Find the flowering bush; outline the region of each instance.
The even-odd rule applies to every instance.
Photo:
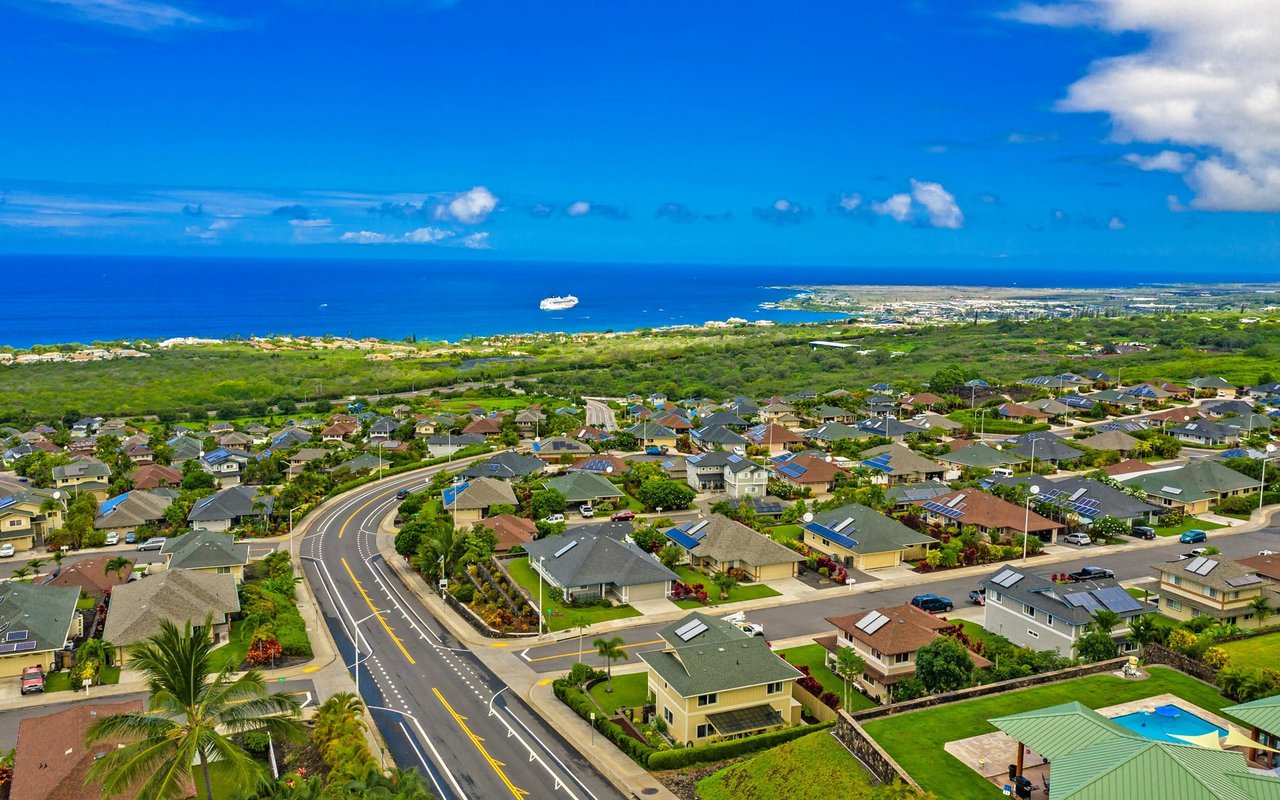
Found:
[[[278,640],[274,638],[264,638],[254,641],[247,652],[246,659],[250,666],[256,667],[271,665],[282,656],[283,650]]]
[[[677,581],[673,583],[672,596],[672,600],[682,600],[687,599],[696,600],[704,605],[708,602],[709,596],[702,583],[688,584]]]
[[[840,697],[833,692],[827,691],[822,693],[819,699],[825,705],[834,710],[840,708]]]

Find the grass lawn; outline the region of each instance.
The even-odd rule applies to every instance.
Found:
[[[214,798],[238,797],[241,791],[241,784],[235,771],[226,768],[218,763],[210,764],[210,782],[212,786]],[[203,800],[206,796],[203,774],[200,768],[196,765],[192,770],[192,776],[196,791],[196,799]],[[265,770],[264,765],[259,765],[259,769]]]
[[[212,651],[211,658],[215,670],[219,670],[228,665],[237,670],[244,660],[250,645],[254,630],[252,626],[243,623],[232,625],[232,636],[228,642]]]
[[[780,525],[769,529],[769,534],[777,543],[785,545],[790,541],[798,541],[802,539],[803,533],[803,529],[798,525]]]
[[[1246,639],[1216,644],[1230,655],[1230,665],[1251,669],[1266,667],[1273,668],[1280,660],[1280,632]]]
[[[599,683],[592,687],[589,694],[608,717],[612,716],[617,709],[627,709],[642,706],[646,703],[648,695],[647,680],[647,673],[637,673],[633,674],[621,675],[613,679],[613,692],[606,691],[607,681]]]
[[[539,583],[543,583],[542,598],[544,610],[550,609],[546,617],[546,623],[550,631],[566,630],[575,627],[579,620],[587,625],[610,620],[639,616],[640,612],[628,605],[605,607],[572,608],[552,600],[550,594],[550,586],[540,579],[528,562],[527,558],[508,560],[506,566],[512,577],[536,599],[539,593]]]
[[[70,672],[64,670],[45,674],[45,692],[71,691]],[[108,667],[103,670],[99,683],[106,685],[115,685],[119,683],[120,667]]]
[[[804,665],[810,668],[810,675],[820,683],[826,691],[830,691],[843,698],[844,692],[844,681],[826,666],[825,659],[827,651],[820,645],[815,643],[776,651],[790,663],[796,666]],[[872,707],[876,703],[859,692],[854,690],[851,685],[849,693],[849,703],[847,710],[854,711]]]
[[[1224,527],[1223,525],[1205,520],[1189,517],[1181,524],[1174,526],[1159,526],[1154,528],[1158,536],[1174,536],[1179,535],[1190,529],[1198,529],[1208,531]]]
[[[710,576],[699,573],[686,565],[681,565],[675,569],[681,581],[687,584],[702,583],[708,594],[708,605],[715,606],[747,600],[779,596],[779,592],[762,583],[747,583],[736,586],[730,591],[728,599],[720,600],[720,591],[714,584]],[[694,609],[704,607],[695,599],[672,601],[683,609]]]
[[[960,625],[964,633],[971,639],[976,641],[980,640],[985,642],[988,647],[999,643],[1003,643],[1007,641],[1004,637],[986,630],[979,623],[967,620],[950,620],[952,622]]]
[[[826,730],[799,738],[758,754],[745,761],[723,769],[697,783],[697,794],[704,800],[824,800],[837,796],[845,800],[869,800],[877,795],[868,774],[842,744]]]
[[[96,602],[94,598],[82,598],[76,601],[76,609],[79,611],[91,610],[96,607]]]
[[[1077,700],[1093,709],[1170,692],[1208,711],[1217,712],[1233,702],[1221,696],[1215,688],[1167,668],[1151,666],[1148,679],[1140,681],[1125,680],[1108,674],[1091,676],[938,707],[867,722],[864,728],[923,788],[949,800],[990,800],[1001,796],[1000,790],[943,750],[944,743],[997,730],[986,720]]]

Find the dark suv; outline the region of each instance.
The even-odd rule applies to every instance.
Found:
[[[1130,534],[1134,537],[1149,540],[1153,540],[1157,538],[1157,534],[1153,528],[1148,526],[1134,526]]]
[[[910,604],[930,613],[949,612],[954,609],[954,603],[948,598],[932,594],[926,594],[913,597]]]

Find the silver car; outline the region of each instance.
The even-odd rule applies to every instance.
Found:
[[[137,546],[137,550],[140,551],[161,550],[167,538],[163,537],[152,537]]]

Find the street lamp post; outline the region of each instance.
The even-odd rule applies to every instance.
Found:
[[[1029,522],[1029,509],[1030,503],[1040,491],[1039,487],[1033,484],[1029,487],[1028,494],[1024,506],[1024,531],[1023,554],[1022,559],[1025,564],[1028,556]]]
[[[377,446],[378,458],[378,475],[377,479],[380,480],[382,476],[383,463],[382,458],[382,449],[385,443],[384,441],[379,441]]]
[[[979,440],[981,441],[984,436],[985,415],[989,409],[984,407],[978,411],[978,416],[980,423],[980,427]]]
[[[1259,503],[1258,508],[1261,510],[1265,493],[1266,470],[1268,462],[1273,460],[1278,456],[1270,455],[1261,460],[1262,467],[1261,472],[1259,494]],[[1277,448],[1273,443],[1266,446],[1266,452],[1274,454]]]
[[[363,637],[359,630],[359,625],[368,620],[385,612],[382,610],[377,610],[358,620],[353,621],[352,627],[353,633],[353,644],[355,648],[356,661],[353,665],[355,675],[356,695],[360,696],[360,666],[362,662],[360,648],[360,641]],[[364,660],[366,660],[373,655],[371,644]]]
[[[539,638],[543,636],[544,620],[543,593],[543,586],[545,578],[543,576],[543,565],[545,560],[545,556],[539,556],[538,562],[539,566],[539,584],[539,606],[538,610],[539,622]]]
[[[291,560],[293,556],[294,536],[294,527],[293,516],[295,512],[304,506],[300,505],[289,510],[289,546]]]

